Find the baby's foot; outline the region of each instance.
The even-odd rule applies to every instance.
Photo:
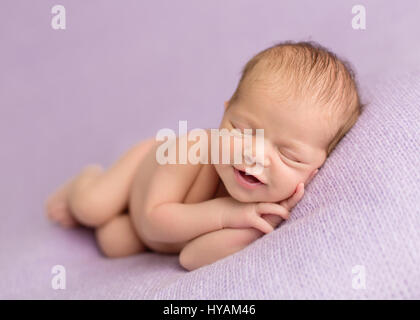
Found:
[[[75,227],[79,225],[78,221],[75,219],[70,209],[68,200],[69,194],[76,180],[80,178],[84,175],[88,174],[93,171],[97,172],[102,170],[102,167],[98,165],[90,165],[83,169],[81,173],[60,187],[53,193],[49,196],[45,204],[46,210],[46,215],[50,220],[59,224],[63,227],[70,228]]]
[[[70,188],[72,187],[73,179],[72,179],[60,187],[52,194],[48,198],[46,202],[46,213],[48,218],[52,221],[57,223],[66,228],[76,227],[78,224],[74,217],[73,217],[69,207],[68,206],[68,196]]]

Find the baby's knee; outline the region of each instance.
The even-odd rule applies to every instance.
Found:
[[[114,258],[127,256],[139,253],[145,251],[146,248],[136,234],[127,215],[122,215],[116,217],[109,222],[95,230],[95,234],[98,246],[103,254],[107,257]]]
[[[69,195],[69,205],[76,219],[85,226],[94,227],[98,226],[106,222],[107,214],[105,214],[108,209],[104,204],[103,197],[95,186],[95,182],[102,173],[102,169],[98,166],[87,166],[77,178]]]
[[[96,227],[106,222],[105,217],[107,216],[103,214],[103,210],[108,210],[103,205],[103,199],[97,195],[97,193],[92,190],[88,188],[82,189],[76,189],[70,196],[69,203],[72,211],[76,219],[81,223],[86,226],[91,227]]]

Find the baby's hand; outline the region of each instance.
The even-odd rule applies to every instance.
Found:
[[[302,199],[304,192],[304,184],[300,183],[297,187],[295,193],[287,199],[284,200],[279,203],[267,203],[263,202],[257,203],[241,203],[232,198],[226,198],[226,204],[225,209],[222,214],[222,224],[223,228],[248,228],[252,227],[257,229],[264,233],[268,233],[274,230],[274,229],[282,219],[288,219],[292,208]],[[263,219],[262,215],[266,215]]]
[[[287,199],[284,200],[280,202],[280,206],[281,205],[287,209],[289,211],[295,207],[297,203],[301,200],[304,194],[304,182],[303,184],[302,182],[298,184],[296,189],[294,193]]]
[[[304,183],[299,183],[294,193],[288,198],[280,202],[279,205],[283,206],[289,213],[303,197],[304,193]],[[274,228],[278,226],[279,224],[283,219],[280,217],[276,215],[271,214],[267,214],[263,216],[265,220],[270,223],[270,225]]]
[[[242,203],[230,197],[226,199],[226,205],[222,214],[222,228],[248,228],[252,227],[257,229],[264,233],[268,233],[274,230],[273,226],[263,218],[260,216],[264,214],[272,214],[280,217],[284,219],[287,219],[289,215],[289,211],[282,205],[275,203]]]

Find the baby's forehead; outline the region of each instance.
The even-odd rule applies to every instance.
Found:
[[[296,85],[293,81],[289,82],[282,82],[277,79],[270,81],[268,77],[262,80],[253,82],[245,86],[241,92],[241,99],[244,107],[249,107],[255,111],[260,113],[265,112],[269,118],[280,116],[285,113],[296,114],[306,114],[306,117],[310,117],[318,121],[325,122],[333,126],[340,122],[344,116],[345,105],[346,101],[340,98],[340,95],[331,92],[328,98],[322,100],[316,88],[309,88],[306,90],[294,90]]]
[[[349,102],[357,97],[357,89],[353,80],[344,63],[338,60],[333,60],[334,62],[327,63],[327,66],[323,66],[322,59],[314,61],[294,61],[299,59],[286,54],[283,58],[283,63],[274,62],[278,59],[264,59],[258,62],[248,73],[241,83],[241,92],[269,97],[274,100],[286,101],[291,99],[296,100],[312,100],[312,105],[318,102],[326,105],[341,105]]]
[[[265,84],[254,85],[246,88],[242,91],[239,107],[249,109],[249,111],[262,112],[268,113],[274,117],[283,113],[305,113],[315,115],[319,114],[320,117],[332,116],[330,105],[324,103],[317,98],[315,91],[309,90],[300,93],[292,92],[289,87],[283,88],[279,85],[269,84]]]

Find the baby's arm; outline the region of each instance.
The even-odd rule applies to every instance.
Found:
[[[177,203],[173,202],[160,204],[154,208],[147,214],[147,218],[143,221],[145,234],[150,240],[162,242],[173,243],[188,241],[202,234],[222,229],[222,225],[221,208],[225,206],[226,198],[217,198],[199,203],[189,204]]]
[[[204,234],[189,242],[182,250],[179,257],[180,264],[187,270],[191,271],[206,265],[210,264],[241,250],[263,235],[264,233],[254,228],[240,229],[228,228]]]
[[[227,228],[202,235],[189,242],[183,249],[180,254],[179,260],[181,265],[186,269],[190,271],[212,263],[241,250],[257,239],[264,235],[262,231],[252,228],[241,229]],[[295,193],[289,198],[280,203],[288,212],[302,199],[304,192],[304,185],[300,184],[296,189]],[[262,217],[275,229],[283,219],[279,216],[271,214],[267,214]]]
[[[223,197],[210,200],[199,203],[190,204],[176,203],[164,203],[156,207],[148,214],[148,218],[144,220],[144,229],[148,238],[154,241],[166,242],[171,243],[188,241],[206,233],[231,227],[238,228],[255,228],[263,233],[267,233],[273,230],[272,225],[259,215],[270,212],[270,213],[284,217],[288,214],[287,210],[278,205],[267,203],[258,204],[257,210],[255,203],[242,203],[235,200],[230,197]]]

